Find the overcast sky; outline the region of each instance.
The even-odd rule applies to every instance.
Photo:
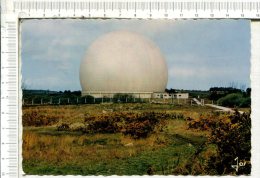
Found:
[[[79,72],[80,62],[91,43],[101,35],[116,30],[127,30],[136,32],[143,35],[153,41],[160,49],[166,60],[168,67],[168,88],[183,89],[198,89],[207,90],[211,87],[216,86],[230,86],[231,82],[239,86],[244,85],[250,88],[250,21],[246,20],[180,20],[176,21],[172,20],[25,20],[22,24],[22,80],[27,89],[46,89],[59,91],[68,90],[81,90],[79,79]]]

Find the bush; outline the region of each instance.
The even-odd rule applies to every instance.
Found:
[[[249,97],[247,97],[243,99],[241,105],[240,103],[240,107],[250,107],[251,105],[251,98]]]
[[[217,146],[217,155],[211,156],[207,163],[207,168],[208,174],[217,174],[221,175],[226,174],[238,174],[236,175],[246,174],[246,175],[250,174],[251,168],[250,158],[251,156],[251,122],[250,113],[246,113],[240,114],[237,110],[234,114],[230,115],[219,115],[215,114],[204,116],[202,116],[198,119],[187,118],[189,127],[202,130],[206,130],[210,131],[208,138],[208,145],[213,144]],[[234,160],[237,156],[239,160],[245,161],[246,165],[243,167],[239,167],[238,173],[230,166],[237,164]]]
[[[22,120],[23,126],[37,126],[35,127],[43,126],[47,126],[52,125],[58,123],[59,119],[57,116],[53,115],[49,115],[41,114],[40,112],[34,111],[24,111],[22,116]]]
[[[62,123],[58,125],[57,128],[58,131],[69,131],[69,125],[65,123]]]
[[[211,128],[218,127],[217,125],[217,121],[215,120],[220,119],[220,117],[216,115],[218,114],[213,114],[209,115],[205,115],[207,116],[201,115],[199,117],[194,119],[190,117],[189,117],[185,120],[188,121],[188,127],[194,129],[205,130],[209,130]]]
[[[108,117],[98,117],[94,119],[96,120],[89,121],[87,125],[87,127],[85,131],[89,133],[115,133],[119,131],[119,128],[117,124],[113,119],[109,119]]]
[[[138,139],[147,137],[156,130],[162,131],[166,123],[165,121],[169,119],[181,119],[185,118],[183,114],[173,113],[169,114],[165,113],[161,113],[147,112],[143,113],[125,112],[112,112],[110,113],[105,113],[93,115],[91,116],[87,114],[85,116],[84,123],[74,123],[70,125],[65,123],[61,123],[56,126],[58,131],[80,131],[84,133],[120,133],[131,136],[133,138]]]
[[[214,129],[212,127],[211,135],[209,138],[209,142],[217,145],[218,151],[218,155],[212,158],[209,162],[209,169],[213,168],[217,170],[219,174],[226,174],[234,172],[234,168],[229,165],[233,165],[236,163],[234,160],[237,156],[239,160],[245,160],[247,163],[245,167],[240,167],[236,173],[237,175],[246,174],[250,174],[251,168],[250,158],[251,156],[251,121],[250,114],[241,114],[237,111],[236,113],[228,117],[227,122],[219,122],[218,127]]]
[[[233,94],[229,94],[224,97],[220,98],[218,101],[219,104],[223,106],[232,107],[249,107],[251,105],[251,101],[249,97],[245,98],[242,93],[231,93]]]
[[[146,138],[154,129],[159,120],[155,113],[145,113],[141,114],[138,114],[135,116],[131,118],[127,118],[125,126],[122,132],[125,135],[129,135],[134,138],[137,139],[142,138]]]
[[[125,113],[122,112],[118,113],[109,113],[101,114],[93,116],[85,116],[85,123],[86,127],[85,132],[88,133],[122,133],[125,135],[129,135],[133,138],[137,139],[146,137],[153,132],[155,128],[158,124],[160,120],[173,119],[178,117],[182,118],[183,116],[184,115],[176,114],[156,113],[152,112],[140,113],[127,112]],[[161,130],[163,128],[162,124],[159,126]],[[159,123],[163,123],[165,122],[161,122]]]
[[[77,122],[78,123],[74,123],[70,125],[69,126],[69,130],[72,131],[85,131],[85,124]]]
[[[101,113],[103,114],[98,114],[93,116],[85,115],[85,120],[84,120],[86,127],[85,132],[88,133],[114,133],[119,132],[120,128],[119,124],[121,120],[121,116],[120,114],[108,113]]]

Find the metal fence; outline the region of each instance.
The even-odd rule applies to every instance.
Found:
[[[68,98],[53,97],[47,98],[36,97],[32,98],[25,98],[21,101],[23,106],[34,105],[73,105],[92,104],[113,103],[145,103],[164,104],[185,105],[197,105],[212,104],[214,103],[210,100],[206,100],[202,99],[199,100],[201,104],[197,104],[199,103],[194,101],[194,98],[182,99],[169,99],[149,98],[144,98],[124,97],[110,98],[102,97],[104,98],[84,97],[66,97]]]

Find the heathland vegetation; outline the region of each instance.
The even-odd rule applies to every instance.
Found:
[[[206,106],[198,106],[187,103],[175,104],[127,103],[113,103],[74,105],[59,105],[23,106],[23,169],[26,174],[49,175],[160,175],[233,175],[250,174],[251,167],[250,160],[250,151],[251,147],[250,132],[251,125],[249,109],[248,107],[242,115],[238,112],[232,113],[226,113],[218,112]],[[236,164],[236,158],[245,165],[236,169],[231,167]]]

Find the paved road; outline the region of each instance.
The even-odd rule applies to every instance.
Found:
[[[225,107],[212,104],[204,104],[207,106],[215,108],[225,112],[233,112],[231,113],[235,112],[233,109]],[[240,111],[238,112],[242,114],[244,112]]]
[[[228,112],[234,113],[235,111],[233,109],[225,107],[212,104],[204,104],[207,106],[215,108],[221,110],[219,111]],[[193,100],[197,105],[201,105],[202,107],[202,103],[196,98],[193,98]],[[240,111],[238,112],[242,114],[244,112]]]
[[[193,102],[194,101],[197,103],[195,104],[202,105],[202,104],[198,99],[194,98],[193,98]]]

